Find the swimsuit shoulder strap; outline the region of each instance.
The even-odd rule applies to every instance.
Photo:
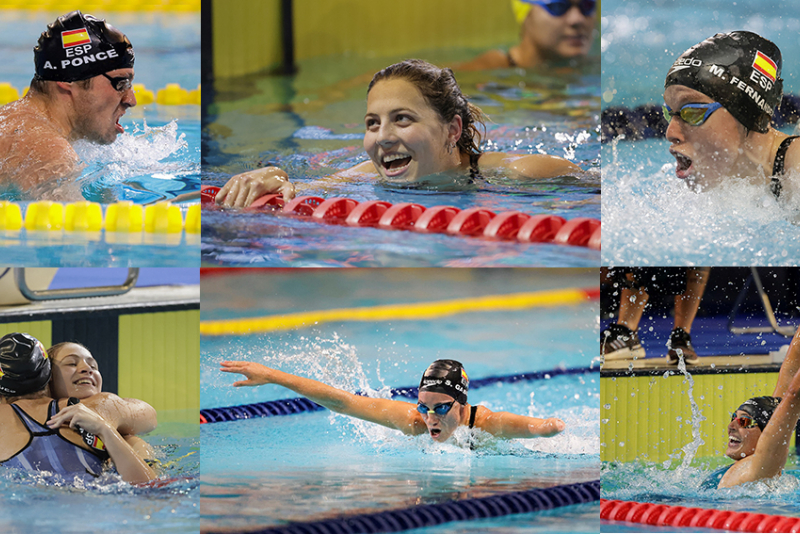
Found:
[[[472,429],[474,426],[476,415],[477,410],[477,406],[473,405],[470,410],[469,428]]]
[[[782,185],[779,178],[781,176],[785,173],[785,156],[791,143],[800,136],[790,136],[782,141],[777,151],[773,166],[773,174],[771,178],[770,189],[774,196],[777,198],[779,197],[782,189]]]
[[[513,58],[509,49],[506,53],[506,57],[508,61],[510,67],[517,67],[517,65]]]
[[[11,404],[12,409],[14,410],[18,417],[30,433],[35,434],[48,434],[52,433],[51,429],[41,424],[23,410],[22,408],[15,404]]]
[[[470,178],[474,180],[479,176],[479,171],[478,162],[480,158],[481,154],[469,154],[470,174]]]

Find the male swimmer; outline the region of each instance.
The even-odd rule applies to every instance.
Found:
[[[781,201],[790,198],[800,199],[800,180],[794,175],[800,168],[800,143],[795,143],[796,136],[789,136],[770,127],[770,120],[782,97],[783,89],[781,52],[775,44],[753,32],[736,31],[729,33],[718,33],[687,50],[673,64],[666,77],[663,112],[669,124],[665,135],[671,144],[670,153],[677,159],[676,176],[697,190],[714,188],[732,177],[739,177],[763,186]]]
[[[0,188],[17,190],[27,198],[47,198],[53,196],[53,183],[68,183],[80,175],[82,169],[72,143],[81,139],[102,144],[111,144],[124,129],[118,122],[128,109],[136,105],[132,84],[134,73],[134,51],[127,37],[109,24],[92,16],[74,11],[57,19],[42,33],[34,50],[35,73],[26,96],[0,108]],[[62,193],[58,196],[78,196],[74,193]]]
[[[565,429],[564,421],[555,418],[541,419],[504,412],[494,412],[483,406],[474,406],[467,403],[469,380],[463,366],[455,360],[437,360],[431,364],[423,374],[419,388],[418,401],[416,405],[407,402],[360,396],[333,387],[314,380],[285,373],[254,362],[226,361],[221,363],[221,372],[240,373],[248,379],[235,382],[233,387],[279,384],[333,411],[371,422],[412,435],[429,434],[434,441],[442,443],[450,439],[458,428],[463,426],[482,430],[496,437],[508,439],[521,438],[552,437]]]
[[[725,454],[735,462],[715,472],[703,482],[702,488],[727,488],[745,483],[773,478],[781,474],[788,458],[790,436],[795,429],[800,415],[800,328],[794,337],[780,370],[778,380],[772,396],[755,397],[747,400],[731,415],[731,420],[727,428],[728,434],[728,445]]]

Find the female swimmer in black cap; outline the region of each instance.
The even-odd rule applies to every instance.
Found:
[[[112,394],[102,393],[80,402],[76,399],[53,400],[50,393],[51,362],[39,341],[25,334],[15,333],[0,338],[0,464],[29,471],[46,472],[64,477],[69,482],[78,479],[89,481],[101,475],[108,459],[112,460],[124,481],[132,483],[146,482],[156,477],[154,473],[122,438],[119,432],[134,433],[153,430],[149,423],[151,407],[122,399]]]
[[[788,458],[790,437],[795,428],[800,417],[800,328],[793,339],[780,371],[777,384],[772,396],[755,397],[747,400],[731,415],[731,420],[727,428],[728,434],[728,445],[725,454],[736,462],[719,470],[703,482],[703,488],[726,488],[749,482],[772,478],[781,474]]]
[[[469,379],[461,364],[453,360],[437,360],[430,365],[423,375],[419,388],[418,401],[416,405],[406,402],[360,396],[333,387],[314,380],[285,373],[254,362],[226,361],[221,363],[221,372],[238,373],[246,376],[247,380],[235,382],[234,387],[279,384],[333,411],[382,425],[410,435],[429,434],[436,442],[446,442],[458,427],[478,428],[496,437],[509,439],[518,438],[551,437],[564,430],[565,423],[557,418],[541,419],[504,412],[494,412],[483,406],[473,406],[467,403]]]
[[[570,175],[583,171],[578,166],[562,158],[546,155],[517,155],[495,152],[483,152],[480,148],[484,114],[463,95],[450,69],[441,69],[422,60],[407,60],[385,68],[375,74],[368,88],[364,147],[371,160],[332,176],[341,179],[360,177],[380,178],[391,182],[408,184],[420,181],[424,177],[442,173],[475,177],[483,170],[498,169],[525,180]],[[276,167],[268,167],[233,176],[216,195],[216,202],[227,207],[247,207],[262,195],[280,192],[286,200],[295,197],[295,189],[286,172]]]
[[[670,152],[677,160],[676,175],[695,189],[713,188],[728,177],[743,177],[768,187],[777,199],[800,194],[797,177],[784,176],[787,172],[800,170],[800,143],[793,142],[795,137],[784,134],[769,126],[775,108],[780,104],[783,88],[781,76],[781,52],[775,44],[749,31],[717,34],[687,50],[675,61],[666,77],[664,97],[664,114],[669,124],[666,135],[671,144]]]

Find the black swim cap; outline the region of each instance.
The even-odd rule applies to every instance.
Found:
[[[131,43],[125,35],[109,24],[88,14],[84,15],[79,11],[73,11],[48,25],[48,30],[41,34],[37,45],[34,49],[34,58],[37,78],[44,80],[69,82],[88,79],[116,69],[133,68],[134,62],[134,53]]]
[[[781,400],[779,397],[765,396],[750,398],[742,404],[738,409],[747,413],[755,420],[762,432]]]
[[[46,385],[51,375],[51,363],[43,346],[38,340],[26,334],[20,333],[13,333],[0,338],[0,393],[7,396],[24,395],[38,391]]]
[[[780,76],[782,62],[780,50],[775,44],[754,33],[745,31],[737,31],[726,34],[719,33],[694,46],[682,54],[673,64],[666,78],[665,89],[672,85],[682,85],[698,91],[717,101],[748,130],[766,133],[774,111],[781,101],[783,81]]]
[[[451,396],[458,402],[462,404],[466,404],[469,385],[469,379],[461,363],[454,360],[436,360],[427,369],[423,375],[419,388],[420,391],[428,391],[447,394]]]

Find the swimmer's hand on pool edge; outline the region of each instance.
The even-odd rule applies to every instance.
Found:
[[[295,187],[289,180],[288,173],[276,167],[265,167],[233,176],[220,190],[216,195],[215,202],[224,207],[248,207],[257,199],[268,194],[282,194],[284,199],[288,201],[295,197]]]
[[[80,403],[63,407],[59,412],[46,422],[49,428],[68,427],[78,431],[78,426],[87,432],[99,437],[102,441],[118,472],[124,481],[133,484],[147,482],[157,477],[155,472],[142,460],[114,427],[99,414],[84,404]]]

